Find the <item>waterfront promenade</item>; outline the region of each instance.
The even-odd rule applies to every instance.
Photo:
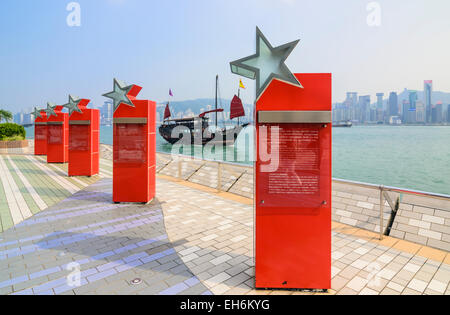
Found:
[[[112,204],[112,165],[108,147],[102,146],[101,175],[90,178],[66,178],[67,165],[48,165],[43,158],[33,157],[29,151],[0,154],[0,214],[3,231],[0,235],[0,294],[281,294],[318,294],[313,292],[267,291],[254,291],[253,237],[252,176],[250,169],[235,170],[231,167],[218,170],[215,166],[201,161],[182,163],[170,160],[168,156],[158,154],[157,199],[148,205]],[[433,234],[416,242],[404,240],[416,231],[410,223],[423,225],[417,227],[417,234],[448,226],[445,216],[446,201],[403,197],[400,216],[408,219],[395,223],[404,225],[410,232],[378,240],[376,199],[370,190],[334,183],[333,261],[331,294],[450,294],[450,256],[449,251],[432,245],[444,246],[447,233]],[[81,272],[80,284],[74,287],[68,285],[68,278],[78,267]],[[220,190],[216,190],[219,172],[223,180],[219,181]],[[436,226],[424,224],[434,219]]]

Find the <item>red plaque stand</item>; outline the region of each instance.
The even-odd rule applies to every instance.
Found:
[[[78,107],[83,113],[73,112],[69,119],[69,157],[68,176],[92,176],[99,173],[99,136],[100,114],[99,110],[95,109],[87,109],[90,100],[82,99],[78,105]]]
[[[118,107],[114,114],[114,144],[113,153],[114,157],[113,166],[113,201],[116,203],[124,202],[137,203],[147,203],[154,199],[155,195],[156,165],[156,103],[148,100],[136,100],[137,94],[141,91],[141,87],[134,85],[128,94],[128,97],[136,107],[127,106],[123,104]]]
[[[255,174],[256,242],[255,250],[256,264],[256,288],[309,289],[331,289],[331,219],[332,169],[331,74],[295,74],[305,89],[276,80],[271,83],[256,103],[257,139],[257,158]],[[264,155],[265,152],[277,156],[270,163]],[[279,137],[272,138],[278,131]],[[276,166],[271,171],[269,165]]]
[[[47,115],[45,111],[41,111],[40,114],[43,118],[39,117],[35,120],[35,135],[34,139],[35,145],[35,155],[38,156],[43,156],[47,155]]]
[[[52,116],[48,118],[47,153],[47,163],[67,163],[69,156],[69,148],[68,144],[69,138],[69,126],[68,124],[69,118],[67,113],[62,113],[63,106],[56,106],[54,110],[57,116]]]

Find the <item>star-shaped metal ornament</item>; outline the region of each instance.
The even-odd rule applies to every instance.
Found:
[[[299,42],[299,40],[288,43],[274,48],[263,34],[257,26],[256,33],[256,54],[234,61],[230,63],[232,73],[254,80],[256,80],[257,89],[256,94],[257,100],[274,78],[297,86],[303,89],[302,85],[285,64],[286,60]]]
[[[38,110],[35,106],[34,111],[35,112],[31,113],[34,117],[35,120],[39,118],[42,118],[42,115],[39,113],[42,111]]]
[[[81,109],[78,106],[81,101],[81,99],[75,97],[75,98],[71,95],[69,95],[69,102],[63,106],[69,110],[69,116],[71,116],[73,112],[75,112],[82,113]]]
[[[131,90],[133,87],[133,85],[128,86],[122,82],[116,79],[114,79],[114,86],[113,91],[105,94],[102,96],[109,98],[113,100],[113,111],[115,112],[120,105],[123,104],[133,107],[135,107],[135,106],[129,98],[128,95]]]
[[[55,107],[56,106],[52,103],[48,102],[47,104],[47,108],[48,109],[44,110],[47,114],[47,117],[50,118],[52,116],[58,117],[57,116],[54,109]]]

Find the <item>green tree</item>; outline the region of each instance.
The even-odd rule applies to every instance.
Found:
[[[13,114],[10,112],[5,110],[1,110],[0,108],[0,124],[3,120],[7,122],[8,122],[12,120],[13,118]]]

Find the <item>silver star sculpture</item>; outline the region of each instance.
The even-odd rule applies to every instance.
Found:
[[[42,118],[42,115],[39,113],[42,111],[38,110],[35,106],[34,111],[35,112],[31,113],[34,117],[35,121],[37,118]]]
[[[274,48],[263,34],[257,26],[256,31],[256,54],[234,61],[230,63],[232,73],[237,74],[256,81],[257,85],[256,98],[258,99],[273,79],[278,79],[303,88],[302,85],[285,64],[286,60],[299,42],[299,40],[291,42],[281,46]]]
[[[52,115],[53,116],[57,117],[57,115],[54,110],[55,106],[53,103],[48,102],[47,104],[47,108],[48,109],[44,110],[47,114],[47,116],[49,119]]]
[[[71,95],[69,95],[69,102],[63,106],[69,110],[69,116],[71,116],[73,112],[75,112],[82,113],[81,109],[78,106],[81,101],[82,100],[76,97],[75,98]]]
[[[133,103],[131,101],[127,96],[131,89],[132,89],[133,85],[128,86],[122,82],[116,79],[114,79],[114,84],[113,91],[105,94],[102,96],[109,98],[113,100],[113,112],[115,112],[120,105],[123,104],[133,107],[135,107]]]

